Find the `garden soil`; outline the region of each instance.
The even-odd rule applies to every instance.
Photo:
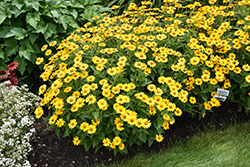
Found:
[[[157,152],[161,149],[171,148],[176,142],[180,141],[184,141],[189,138],[193,135],[199,132],[202,132],[209,127],[218,129],[225,128],[231,124],[236,122],[239,123],[250,121],[250,116],[247,116],[244,111],[238,111],[237,105],[233,103],[228,103],[230,104],[223,103],[221,107],[214,109],[214,113],[207,113],[204,119],[199,120],[197,115],[193,118],[187,113],[183,113],[183,115],[175,118],[175,124],[171,125],[169,130],[165,131],[164,140],[160,143],[154,142],[149,149],[148,147],[148,143],[139,145],[134,144],[131,148],[128,148],[128,153],[124,155],[119,153],[115,156],[112,151],[110,151],[104,147],[100,149],[95,153],[95,149],[91,149],[86,152],[83,145],[74,146],[72,142],[72,136],[67,137],[58,139],[53,129],[44,130],[49,125],[41,119],[37,119],[32,126],[37,130],[30,142],[33,148],[32,152],[29,152],[28,159],[32,167],[83,167],[94,166],[97,164],[106,164],[108,167],[110,163],[118,163],[124,160],[130,159],[134,156],[141,153],[149,153],[153,151]]]

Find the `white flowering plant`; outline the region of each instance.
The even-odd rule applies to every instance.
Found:
[[[27,84],[21,87],[17,86],[9,86],[11,83],[11,81],[6,81],[1,83],[0,84],[0,166],[8,166],[12,167],[31,166],[26,156],[32,149],[32,148],[29,142],[30,139],[35,130],[34,128],[28,130],[29,126],[33,124],[35,120],[33,115],[31,115],[32,111],[37,107],[39,107],[40,98],[32,93],[28,92]]]

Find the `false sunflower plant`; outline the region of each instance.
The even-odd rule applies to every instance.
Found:
[[[220,106],[220,102],[214,97],[216,88],[233,89],[234,76],[238,76],[236,82],[245,83],[241,90],[248,89],[250,81],[249,53],[250,49],[249,42],[249,22],[250,18],[248,14],[250,1],[246,0],[234,2],[223,0],[223,6],[216,6],[213,1],[209,1],[210,5],[203,5],[198,2],[191,4],[184,5],[176,0],[164,0],[164,5],[159,8],[150,8],[151,1],[142,1],[140,5],[130,4],[127,11],[118,16],[111,16],[106,13],[94,18],[95,22],[87,23],[58,44],[54,41],[48,45],[44,45],[42,49],[49,58],[49,62],[43,66],[44,71],[40,76],[46,84],[40,86],[39,93],[44,98],[35,112],[37,118],[41,118],[44,113],[42,107],[48,106],[51,112],[43,118],[53,127],[59,138],[59,132],[64,129],[64,136],[72,135],[74,145],[85,145],[86,152],[91,146],[97,150],[103,146],[116,152],[127,153],[127,146],[148,142],[149,147],[155,139],[158,143],[164,140],[163,134],[175,123],[176,117],[181,116],[183,112],[188,112],[194,115],[199,114],[200,119],[207,112],[212,112],[212,108]],[[36,64],[43,64],[43,58],[38,58]],[[53,46],[56,52],[52,53]]]

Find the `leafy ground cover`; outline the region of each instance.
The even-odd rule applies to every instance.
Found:
[[[76,146],[73,145],[71,136],[58,139],[53,129],[50,129],[46,131],[44,130],[48,125],[42,119],[38,119],[33,126],[36,130],[35,135],[31,142],[33,149],[28,155],[28,159],[32,166],[37,166],[41,167],[46,166],[72,166],[76,167],[81,166],[85,166],[104,165],[109,166],[114,163],[119,164],[122,160],[126,160],[121,164],[127,166],[132,165],[139,166],[146,163],[133,163],[138,160],[145,156],[141,153],[151,153],[152,164],[155,156],[162,155],[165,150],[172,147],[177,141],[184,141],[193,135],[203,131],[205,126],[207,127],[213,124],[216,129],[223,129],[237,122],[248,122],[250,117],[246,115],[243,111],[239,112],[236,104],[232,103],[229,104],[223,103],[222,106],[215,110],[214,115],[208,113],[203,121],[199,121],[198,117],[190,118],[186,112],[184,116],[177,119],[175,124],[167,131],[164,136],[165,140],[160,143],[154,142],[149,149],[147,144],[135,145],[128,149],[128,154],[124,155],[118,153],[115,157],[112,152],[102,148],[95,153],[95,150],[91,148],[87,153],[82,145]],[[195,140],[185,147],[186,151],[181,153],[181,148],[177,147],[174,153],[178,154],[176,157],[180,158],[181,154],[189,153],[191,160],[196,148],[190,149],[189,147],[196,145]],[[213,137],[205,137],[198,140],[205,140],[204,145],[211,143],[211,146],[206,146],[204,150],[201,149],[203,155],[216,151],[217,150],[208,151],[211,147],[215,146],[214,140],[217,140]],[[224,140],[229,134],[226,132],[219,136],[226,136],[217,142],[221,144],[217,149],[219,150],[227,148],[226,146],[230,147],[226,142],[223,144]],[[129,160],[133,157],[139,155],[135,160]],[[177,161],[170,161],[167,163],[177,163]],[[217,132],[215,134],[219,134],[222,132]],[[235,141],[230,139],[229,142]],[[183,157],[183,160],[188,157]],[[205,162],[206,160],[198,162]],[[245,146],[241,146],[241,148]]]

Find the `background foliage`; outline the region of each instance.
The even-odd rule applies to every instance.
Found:
[[[78,28],[88,21],[92,21],[92,18],[106,11],[110,11],[110,8],[99,5],[101,1],[99,0],[39,0],[35,1],[31,0],[4,0],[0,2],[0,69],[4,69],[8,63],[15,61],[19,63],[18,72],[19,83],[22,84],[27,83],[32,90],[32,91],[36,91],[39,84],[37,84],[41,68],[40,69],[35,65],[35,61],[38,56],[43,56],[40,49],[44,44],[55,40],[60,41],[70,34],[74,30]]]

